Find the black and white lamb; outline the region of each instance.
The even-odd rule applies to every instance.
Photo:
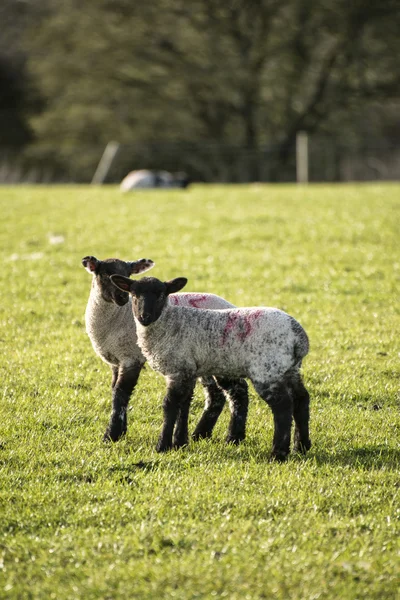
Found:
[[[86,329],[95,351],[112,369],[112,413],[104,436],[105,440],[117,441],[127,430],[127,409],[130,398],[146,360],[137,344],[136,328],[129,294],[120,290],[111,283],[110,276],[117,274],[127,277],[147,271],[155,265],[151,259],[143,259],[131,262],[114,259],[99,260],[93,256],[87,256],[82,259],[82,264],[93,277],[91,290],[85,314]],[[237,442],[244,438],[248,401],[248,389],[245,381],[219,381],[212,377],[202,380],[205,396],[205,409],[193,435],[194,439],[210,436],[225,403],[225,395],[227,395],[231,411],[231,423],[227,441]],[[178,305],[216,309],[234,307],[228,301],[214,294],[182,293],[169,296],[171,303]]]
[[[168,299],[169,295],[182,289],[187,283],[187,278],[178,278],[165,282],[148,276],[136,281],[119,275],[112,275],[111,280],[119,289],[130,293],[132,297],[132,307],[135,318],[138,344],[151,367],[165,376],[167,384],[167,392],[163,402],[164,422],[157,446],[157,451],[165,451],[171,448],[186,445],[188,441],[188,413],[196,377],[215,375],[221,380],[244,378],[250,379],[259,395],[265,400],[272,410],[274,419],[274,431],[272,455],[276,460],[285,460],[289,453],[292,420],[294,416],[295,426],[294,446],[296,451],[305,452],[312,446],[309,437],[309,395],[302,381],[300,370],[302,359],[308,354],[309,346],[307,334],[299,323],[291,316],[276,308],[237,308],[221,310],[195,309],[173,305]]]

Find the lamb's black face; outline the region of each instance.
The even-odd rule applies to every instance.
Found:
[[[134,315],[142,326],[147,326],[156,321],[160,316],[168,296],[166,284],[154,278],[143,278],[135,283],[135,291],[132,297],[132,306]]]
[[[107,302],[112,302],[119,306],[123,306],[129,301],[129,293],[123,291],[115,286],[112,282],[110,278],[113,274],[122,275],[128,277],[133,273],[140,273],[150,269],[154,265],[153,261],[146,259],[142,259],[132,262],[127,262],[117,259],[107,259],[103,261],[99,260],[91,256],[82,259],[82,263],[85,268],[94,275],[96,283],[100,290],[103,299]]]
[[[182,277],[163,282],[155,278],[145,277],[139,280],[132,280],[124,276],[114,275],[111,278],[112,283],[121,290],[130,292],[132,296],[132,304],[133,314],[140,324],[146,327],[155,322],[160,316],[166,303],[169,294],[178,292],[186,285],[187,279]]]
[[[104,300],[108,302],[113,302],[119,306],[125,305],[129,299],[129,294],[120,290],[113,285],[109,277],[114,274],[120,274],[128,277],[130,273],[129,272],[128,265],[123,261],[116,259],[108,259],[101,262],[96,274],[96,281],[101,290],[101,293]]]

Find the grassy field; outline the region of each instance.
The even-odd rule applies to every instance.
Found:
[[[116,187],[4,187],[0,189],[0,244],[2,269],[0,280],[1,401],[0,406],[0,599],[191,599],[226,598],[230,600],[277,599],[400,599],[400,253],[400,188],[397,184],[332,186],[194,186],[186,191],[158,191],[121,195]],[[267,406],[252,391],[246,440],[239,448],[224,445],[229,413],[226,408],[212,438],[160,456],[154,450],[162,419],[163,378],[146,368],[130,403],[128,436],[114,445],[101,442],[111,409],[110,372],[93,351],[84,329],[84,314],[91,279],[80,263],[86,254],[127,259],[150,257],[158,263],[150,274],[160,278],[188,276],[187,290],[215,292],[240,305],[276,305],[296,317],[308,332],[312,348],[304,363],[304,378],[311,395],[311,450],[307,458],[292,456],[286,464],[273,464],[268,458],[272,440],[272,416]],[[197,388],[189,422],[192,431],[202,409],[202,390]]]

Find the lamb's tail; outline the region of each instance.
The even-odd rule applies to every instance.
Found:
[[[303,328],[296,320],[292,319],[292,327],[295,334],[294,347],[294,358],[296,362],[301,366],[301,362],[304,357],[308,354],[309,350],[309,340],[307,334]]]

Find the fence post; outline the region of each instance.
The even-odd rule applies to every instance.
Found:
[[[110,141],[107,145],[100,160],[92,179],[91,184],[102,184],[106,178],[109,171],[112,163],[118,151],[120,146],[118,142]]]
[[[309,180],[308,149],[308,136],[307,132],[303,131],[298,131],[296,137],[296,175],[297,183],[307,183]]]

